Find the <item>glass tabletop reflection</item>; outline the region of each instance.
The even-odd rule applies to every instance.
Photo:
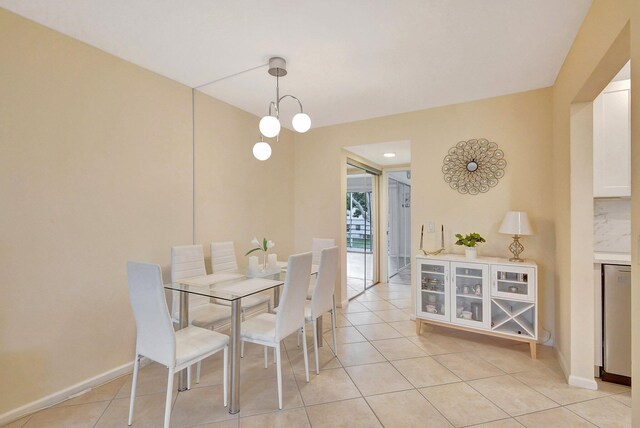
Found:
[[[166,284],[164,288],[170,290],[209,297],[228,301],[232,301],[265,291],[283,285],[285,281],[271,279],[259,278],[247,278],[245,275],[236,273],[217,273],[209,275],[185,279],[171,284]]]

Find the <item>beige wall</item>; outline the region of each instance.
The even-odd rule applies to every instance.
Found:
[[[317,129],[296,136],[295,163],[295,250],[307,249],[313,236],[333,237],[344,245],[341,239],[344,226],[344,179],[342,147],[362,144],[401,140],[411,140],[412,198],[411,210],[413,247],[417,250],[421,224],[433,221],[437,224],[444,223],[447,232],[446,243],[449,251],[463,252],[452,245],[454,233],[480,232],[489,241],[478,250],[481,255],[507,256],[510,237],[497,232],[505,212],[509,210],[523,210],[528,212],[534,224],[536,235],[522,239],[526,249],[525,256],[536,260],[540,267],[540,327],[553,331],[553,303],[554,247],[551,146],[551,89],[544,89],[513,95]],[[507,163],[506,176],[488,193],[475,196],[458,194],[444,182],[441,171],[443,159],[448,149],[459,141],[483,137],[495,142],[504,150]],[[425,234],[425,247],[435,249],[439,244],[440,234]]]
[[[593,346],[590,340],[579,340],[579,336],[593,334],[591,323],[584,323],[583,316],[593,313],[592,288],[592,255],[578,250],[572,252],[572,246],[579,245],[582,234],[592,232],[576,229],[590,213],[578,209],[587,199],[591,204],[592,192],[592,183],[583,168],[592,169],[591,162],[580,167],[579,158],[571,159],[571,155],[580,153],[580,146],[571,147],[570,116],[572,103],[592,101],[628,59],[628,35],[626,54],[624,50],[624,33],[628,18],[628,1],[612,0],[595,0],[569,52],[553,88],[553,176],[556,235],[556,289],[555,295],[556,343],[560,359],[567,375],[593,383]],[[577,338],[580,343],[573,343]]]
[[[135,334],[127,293],[125,271],[126,259],[145,260],[167,265],[171,243],[191,241],[192,217],[182,213],[192,205],[191,162],[190,91],[182,86],[73,40],[0,10],[0,56],[3,60],[1,112],[0,199],[2,203],[2,298],[0,302],[2,318],[0,409],[2,413],[131,361]]]
[[[190,89],[0,9],[2,72],[0,114],[0,173],[2,281],[0,364],[0,415],[9,411],[131,362],[135,332],[128,302],[124,264],[129,258],[160,263],[167,273],[170,245],[194,241],[206,244],[213,239],[233,239],[241,256],[253,235],[275,239],[279,255],[308,249],[313,237],[333,237],[340,243],[344,224],[344,146],[405,139],[412,140],[412,234],[416,248],[420,225],[429,221],[445,224],[449,244],[453,233],[478,231],[489,239],[479,254],[506,255],[509,238],[496,232],[505,210],[528,210],[537,234],[523,239],[527,255],[540,264],[540,326],[554,331],[560,354],[568,362],[579,353],[571,352],[572,285],[570,133],[570,103],[584,101],[622,65],[620,52],[611,52],[629,19],[628,5],[633,4],[632,20],[640,22],[640,4],[626,0],[595,0],[553,88],[319,129],[300,136],[284,133],[269,162],[259,163],[250,156],[257,118],[197,93],[196,104],[195,175]],[[503,147],[508,164],[506,176],[487,195],[461,196],[444,184],[440,170],[445,151],[457,141],[485,136]],[[633,92],[633,165],[640,164],[640,94]],[[640,278],[637,248],[634,244],[634,326],[640,331]],[[640,174],[633,168],[633,213],[640,211]],[[635,63],[640,63],[640,30],[632,25],[631,48]],[[439,237],[426,234],[425,247],[436,248]],[[634,420],[640,419],[640,393],[635,393]],[[633,236],[640,236],[640,216],[633,215]],[[640,70],[633,66],[632,85],[640,87]],[[640,354],[638,335],[634,335],[634,355]],[[634,364],[634,377],[639,377],[640,364]]]
[[[2,202],[0,230],[1,277],[0,326],[0,419],[18,409],[65,390],[77,392],[75,385],[128,368],[134,357],[135,328],[128,300],[125,264],[130,259],[160,263],[169,281],[170,246],[193,242],[194,181],[191,89],[0,9],[2,76],[0,83],[0,198]],[[286,257],[293,247],[292,164],[293,148],[290,136],[286,132],[269,162],[261,163],[250,155],[256,136],[258,118],[200,94],[196,103],[197,116],[195,180],[195,241],[207,245],[213,239],[234,239],[240,253],[245,252],[253,234],[275,239],[278,251]]]
[[[195,188],[195,241],[205,244],[205,254],[209,258],[209,243],[214,239],[219,241],[234,240],[238,262],[242,266],[246,266],[247,258],[243,256],[251,247],[250,241],[254,237],[272,239],[277,245],[272,252],[277,253],[280,260],[285,260],[293,251],[293,141],[290,130],[283,130],[278,143],[271,141],[272,155],[267,162],[257,161],[252,154],[252,148],[256,141],[258,118],[196,91]]]
[[[569,383],[586,388],[598,389],[593,376],[595,363],[594,356],[595,320],[594,275],[593,266],[594,240],[592,232],[594,221],[593,181],[593,102],[573,103],[570,110],[570,131],[571,209],[571,241],[570,245],[572,261],[571,266],[571,345],[570,372],[564,366],[565,374],[569,375]],[[561,365],[567,363],[563,358]]]

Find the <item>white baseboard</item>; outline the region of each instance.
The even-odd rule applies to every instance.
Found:
[[[77,394],[78,395],[88,391],[93,388],[101,385],[121,376],[133,372],[133,361],[125,364],[86,380],[22,406],[0,415],[0,426],[7,424],[23,417],[36,411],[53,406],[66,400]],[[141,362],[141,366],[149,362],[144,359]]]
[[[563,354],[557,349],[559,348],[554,348],[560,366],[564,374],[568,384],[572,386],[578,387],[591,390],[598,390],[598,385],[594,378],[585,378],[570,374],[570,369]]]
[[[574,375],[570,375],[568,379],[569,385],[578,387],[591,390],[597,390],[598,388],[597,382],[593,378],[589,378],[579,377]]]
[[[349,300],[347,299],[344,300],[337,306],[341,308],[346,308],[347,304],[348,306]]]

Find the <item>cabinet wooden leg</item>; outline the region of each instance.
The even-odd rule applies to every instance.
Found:
[[[536,347],[537,343],[534,341],[530,342],[529,341],[530,347],[531,358],[535,360],[537,357],[537,352]]]
[[[416,319],[416,333],[419,337],[421,333],[421,321],[420,319]]]

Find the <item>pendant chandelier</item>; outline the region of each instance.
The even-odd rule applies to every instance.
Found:
[[[286,62],[282,57],[272,57],[269,61],[269,66],[268,73],[276,78],[276,100],[269,103],[268,115],[261,118],[259,125],[260,135],[260,141],[255,144],[253,148],[254,157],[259,160],[267,160],[271,155],[271,148],[268,142],[264,142],[264,137],[271,138],[275,137],[278,142],[281,128],[279,114],[281,101],[286,98],[292,98],[297,102],[300,110],[292,119],[292,126],[294,130],[300,133],[304,133],[310,129],[311,123],[310,117],[304,113],[301,101],[296,97],[292,95],[286,95],[280,96],[279,87],[279,78],[287,75]]]

